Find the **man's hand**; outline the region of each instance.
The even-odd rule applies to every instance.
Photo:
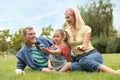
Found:
[[[17,75],[20,74],[24,74],[25,72],[24,71],[20,69],[16,69],[15,71]]]

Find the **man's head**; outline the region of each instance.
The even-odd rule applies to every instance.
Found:
[[[22,36],[28,46],[33,46],[31,45],[35,44],[36,40],[36,34],[33,28],[34,27],[28,26],[24,28],[23,27]]]

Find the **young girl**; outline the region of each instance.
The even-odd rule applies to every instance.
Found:
[[[53,34],[53,35],[52,39],[54,43],[50,48],[50,49],[43,47],[42,48],[43,51],[49,54],[50,54],[49,57],[48,64],[48,68],[43,68],[42,71],[47,72],[57,71],[60,72],[64,72],[69,70],[69,67],[71,63],[70,60],[71,62],[70,56],[70,52],[71,50],[69,44],[67,43],[68,35],[67,37],[67,32],[64,31],[60,29],[56,30]]]

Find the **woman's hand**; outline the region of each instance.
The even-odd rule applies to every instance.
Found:
[[[75,47],[75,50],[79,50],[84,52],[87,48],[86,49],[85,45],[79,45]]]

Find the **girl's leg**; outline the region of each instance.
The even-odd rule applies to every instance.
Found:
[[[55,70],[54,69],[44,68],[43,67],[42,72],[55,72]]]
[[[60,72],[64,72],[69,70],[70,68],[71,62],[67,62],[59,71]]]

